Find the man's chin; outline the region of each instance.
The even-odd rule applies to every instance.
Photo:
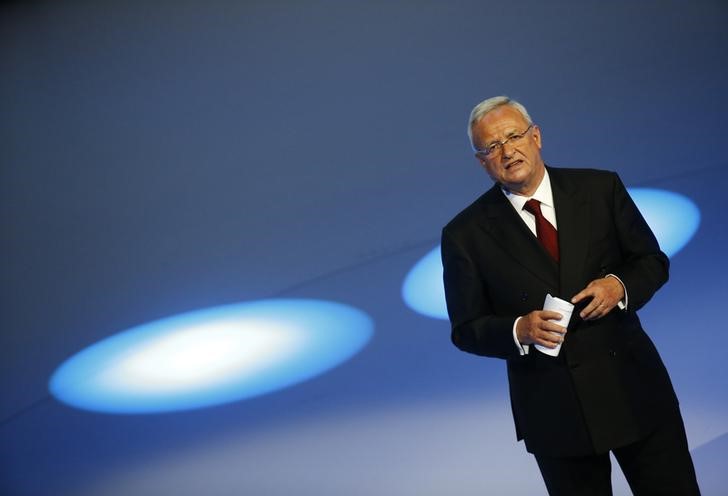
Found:
[[[519,165],[519,168],[515,169],[508,170],[504,178],[505,182],[512,185],[517,186],[523,186],[528,179],[528,175],[523,167]]]

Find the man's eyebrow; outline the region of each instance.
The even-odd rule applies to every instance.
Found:
[[[504,134],[504,139],[506,139],[514,135],[523,133],[519,130],[518,129],[514,129],[514,130],[509,131]],[[486,141],[486,146],[503,141],[500,139],[494,139],[492,140]]]

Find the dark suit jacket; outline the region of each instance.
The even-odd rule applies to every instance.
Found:
[[[604,452],[643,438],[665,414],[678,406],[668,374],[651,340],[643,330],[636,313],[667,280],[669,262],[616,173],[595,170],[548,168],[557,220],[561,264],[554,263],[496,185],[455,217],[443,230],[441,245],[447,306],[452,327],[452,342],[460,349],[475,354],[506,359],[512,408],[518,440],[524,439],[528,451],[547,456],[573,456]],[[593,280],[608,274],[617,275],[625,284],[628,297],[627,312],[616,308],[603,318],[586,322],[577,315],[584,305],[576,307],[559,356],[554,359],[531,348],[529,354],[520,356],[511,331],[517,317],[542,308],[547,293],[568,300]]]

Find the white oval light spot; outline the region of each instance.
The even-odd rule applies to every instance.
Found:
[[[371,319],[362,312],[346,305],[316,300],[289,300],[281,299],[230,305],[191,312],[141,325],[105,339],[85,349],[65,361],[51,377],[49,388],[54,396],[67,404],[84,409],[116,413],[147,413],[199,408],[252,397],[292,385],[317,375],[345,361],[361,349],[371,337],[373,327]]]

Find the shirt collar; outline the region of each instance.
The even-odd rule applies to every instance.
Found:
[[[506,189],[501,187],[502,191],[506,197],[516,209],[518,211],[522,210],[526,202],[530,199],[536,199],[542,204],[554,208],[553,198],[550,180],[548,170],[545,170],[542,180],[533,195],[529,197],[518,195],[511,192]]]

